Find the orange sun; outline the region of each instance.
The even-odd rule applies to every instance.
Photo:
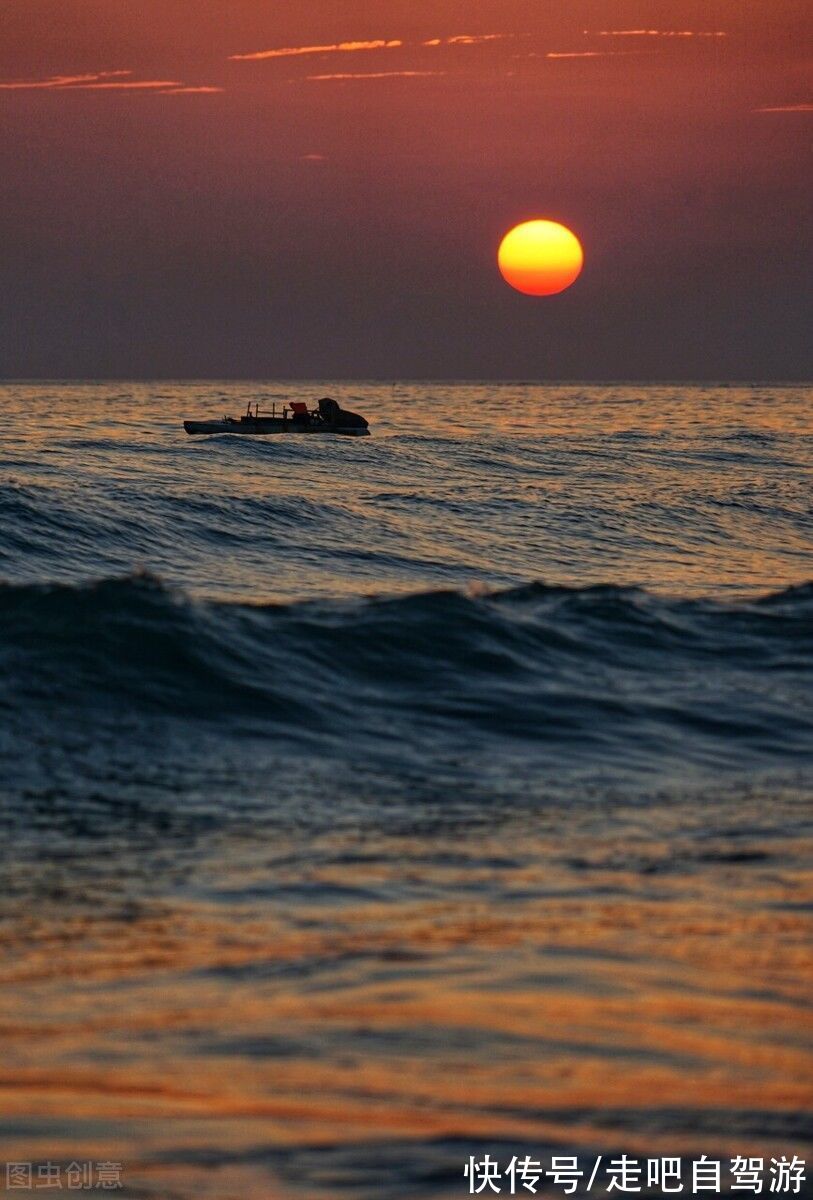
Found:
[[[554,221],[538,219],[525,222],[514,227],[504,237],[498,250],[498,263],[501,274],[509,285],[527,295],[541,296],[559,293],[571,285],[581,272],[584,259],[582,247],[577,237],[566,227]]]

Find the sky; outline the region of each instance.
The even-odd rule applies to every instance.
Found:
[[[5,0],[0,8],[0,378],[408,378],[801,380],[813,377],[811,323],[812,20],[807,0],[293,0]],[[555,297],[526,297],[506,286],[495,265],[499,241],[514,224],[537,216],[562,221],[584,244],[585,268],[573,287]]]

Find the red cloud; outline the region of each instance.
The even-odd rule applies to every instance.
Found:
[[[399,48],[403,43],[399,40],[376,39],[368,41],[349,41],[324,45],[314,45],[271,49],[255,52],[229,55],[230,61],[252,61],[296,56],[344,52],[364,51]]]

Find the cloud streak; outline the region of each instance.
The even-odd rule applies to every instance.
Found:
[[[129,92],[150,91],[163,95],[176,94],[222,92],[222,88],[203,86],[188,86],[177,80],[144,80],[132,78],[133,72],[129,70],[117,70],[73,75],[57,75],[37,80],[22,80],[0,81],[0,91],[125,91]]]
[[[445,75],[445,72],[437,71],[403,70],[399,71],[353,73],[337,73],[310,75],[306,77],[307,81],[315,82],[361,80],[377,80],[389,78],[404,78],[435,77]]]
[[[229,61],[253,61],[321,54],[357,52],[400,48],[404,43],[397,39],[376,39],[367,41],[348,41],[332,44],[277,48],[254,52],[229,55]]]
[[[446,38],[445,45],[473,45],[491,42],[513,38],[513,34],[496,33],[492,34],[470,35],[458,35]],[[435,45],[440,43],[433,41],[431,42],[425,42],[424,45]]]
[[[666,30],[640,28],[640,29],[606,30],[583,30],[584,36],[615,37],[623,38],[628,37],[675,38],[689,39],[694,38],[724,38],[728,36],[725,31]]]
[[[253,52],[233,54],[229,56],[229,61],[247,62],[315,55],[391,50],[403,48],[409,44],[400,39],[382,39],[346,41],[328,44],[294,46],[274,48]],[[512,38],[516,35],[503,33],[492,33],[488,34],[470,34],[428,39],[416,44],[424,48],[467,46],[478,45]]]
[[[633,55],[647,54],[647,51],[627,51],[619,50],[615,51],[611,50],[602,51],[596,50],[587,50],[585,51],[549,51],[543,56],[547,59],[572,59],[595,58],[618,57],[627,57]]]
[[[798,103],[794,104],[779,105],[759,107],[751,110],[756,113],[809,113],[813,112],[813,103]]]
[[[99,82],[79,85],[66,90],[125,90],[129,91],[144,90],[165,91],[176,90],[184,86],[177,80],[139,80],[123,82],[118,81],[112,82]]]
[[[125,70],[116,70],[81,74],[77,75],[57,75],[38,80],[22,80],[0,81],[0,90],[50,90],[71,87],[85,87],[118,77],[130,76],[132,72]]]
[[[224,88],[217,86],[204,85],[196,86],[187,86],[175,86],[164,89],[157,94],[164,95],[208,94],[220,94],[224,92]]]

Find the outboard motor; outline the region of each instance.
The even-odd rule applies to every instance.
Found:
[[[347,410],[343,410],[335,399],[328,397],[324,397],[318,401],[319,412],[325,422],[330,425],[346,428],[368,428],[368,422],[361,416]]]

